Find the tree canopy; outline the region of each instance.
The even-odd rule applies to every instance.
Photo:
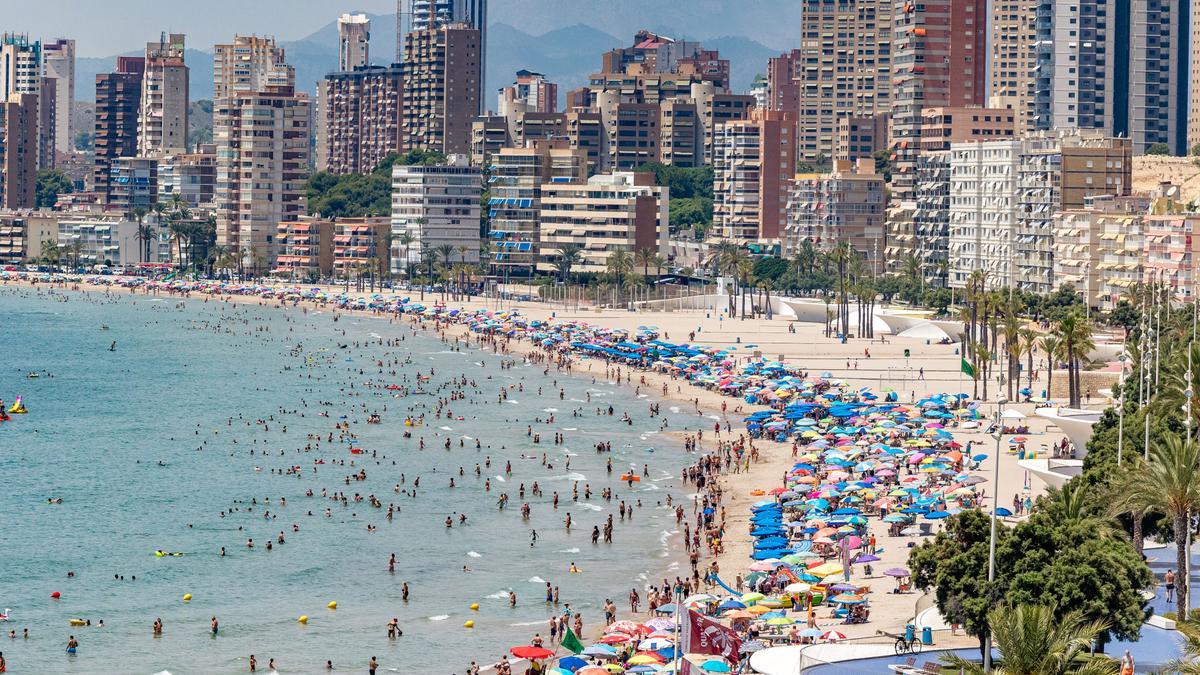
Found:
[[[393,165],[437,165],[445,162],[445,156],[441,153],[420,149],[415,149],[402,154],[391,153],[369,174],[354,174],[338,175],[323,171],[315,173],[309,178],[306,189],[309,214],[325,217],[364,217],[389,215],[391,211],[391,169]]]
[[[51,169],[44,169],[37,172],[36,183],[36,206],[40,208],[53,208],[59,194],[65,194],[74,192],[74,184],[62,171]]]

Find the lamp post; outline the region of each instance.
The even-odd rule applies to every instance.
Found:
[[[1118,410],[1119,422],[1117,452],[1117,460],[1119,468],[1122,464],[1123,436],[1124,400],[1125,395],[1123,383],[1126,357],[1123,345],[1122,352],[1118,358],[1120,364],[1120,369],[1117,387],[1118,387]]]
[[[1008,403],[1007,399],[1001,398],[997,401],[996,416],[996,445],[994,467],[993,498],[993,508],[991,513],[988,564],[988,592],[991,596],[995,577],[995,560],[997,525],[997,514],[999,495],[999,467],[1003,426],[1002,406]],[[984,652],[984,672],[991,672],[992,667],[991,648],[992,644],[990,626]]]

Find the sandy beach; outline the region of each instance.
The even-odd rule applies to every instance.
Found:
[[[635,331],[639,326],[653,326],[666,340],[715,347],[735,347],[740,360],[767,359],[879,392],[895,391],[901,403],[912,402],[932,393],[972,393],[972,382],[961,374],[958,345],[944,345],[916,339],[852,340],[844,344],[822,335],[823,326],[776,319],[731,319],[707,311],[637,312],[568,308],[541,303],[504,302],[503,309],[516,310],[528,318],[546,321],[586,322],[591,325]],[[727,515],[724,551],[716,560],[723,580],[728,584],[749,565],[752,541],[746,534],[751,504],[764,498],[751,493],[778,487],[794,462],[791,444],[755,439],[760,458],[747,472],[722,474],[721,481]],[[845,626],[822,607],[817,616],[819,626],[833,626],[850,638],[870,637],[878,631],[901,632],[919,610],[932,604],[918,593],[893,594],[894,580],[878,573],[883,569],[906,566],[910,546],[920,541],[919,537],[889,537],[883,522],[870,520],[870,529],[877,537],[880,561],[875,564],[876,576],[864,577],[860,566],[855,566],[851,583],[870,587],[870,622]],[[684,412],[691,411],[731,426],[731,432],[723,432],[720,441],[745,433],[744,416],[765,409],[661,373],[634,371],[629,385],[635,395],[642,392],[663,396]],[[989,502],[997,491],[1001,507],[1011,507],[1014,497],[1036,497],[1044,491],[1039,479],[1029,477],[1006,448],[999,453],[999,482],[995,481],[996,440],[979,429],[959,429],[956,420],[946,427],[959,442],[989,456],[973,473],[986,480],[979,487]],[[1048,432],[1046,420],[1033,416],[1033,404],[1005,404],[1027,415],[1027,447],[1043,456],[1045,447],[1063,438],[1057,429]],[[573,372],[577,376],[604,378],[608,364],[600,359],[579,358]],[[282,301],[243,295],[219,296],[224,301],[267,308],[284,305]],[[468,327],[461,324],[438,325],[425,321],[425,327],[451,337],[471,338]],[[449,307],[498,309],[495,299],[446,300]],[[145,292],[116,287],[82,283],[63,286],[91,292]],[[938,646],[975,646],[974,638],[937,635]],[[527,353],[537,346],[511,339],[503,344],[510,353]],[[995,403],[982,402],[981,415],[996,415]],[[700,451],[712,450],[711,437],[706,434]],[[1003,388],[994,383],[989,389],[994,401]],[[438,300],[427,293],[426,305]],[[706,567],[712,560],[704,556],[700,563]],[[203,296],[209,302],[217,301],[217,296]],[[358,312],[378,316],[378,312]]]

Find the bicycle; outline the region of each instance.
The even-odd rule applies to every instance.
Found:
[[[877,634],[886,636],[895,639],[895,655],[914,654],[921,654],[924,645],[918,637],[907,638],[903,635],[894,634],[883,631],[878,631]]]

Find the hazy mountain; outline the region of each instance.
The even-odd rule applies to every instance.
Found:
[[[765,72],[766,60],[783,49],[766,46],[759,38],[786,45],[786,35],[797,22],[790,19],[797,12],[787,0],[752,0],[738,4],[737,11],[721,0],[697,0],[688,4],[661,0],[608,0],[602,16],[597,16],[594,3],[557,0],[510,0],[494,4],[493,23],[489,26],[486,107],[495,107],[495,90],[512,82],[515,71],[524,68],[544,73],[560,86],[560,95],[585,83],[588,75],[599,68],[602,52],[630,43],[634,31],[644,28],[682,39],[698,39],[731,60],[732,88],[737,92],[746,92],[756,73]],[[338,35],[335,22],[330,22],[303,39],[281,43],[296,71],[297,88],[313,94],[316,82],[337,68]],[[396,56],[395,15],[372,15],[371,60],[377,64],[391,63]],[[212,52],[188,49],[185,57],[191,69],[190,92],[193,101],[212,97]],[[114,69],[116,56],[105,58],[78,58],[76,68],[76,89],[79,100],[94,101],[94,75]],[[758,22],[773,27],[777,33],[748,30]],[[711,26],[713,32],[696,32]],[[770,15],[771,6],[779,10]],[[712,37],[719,29],[721,37]]]

